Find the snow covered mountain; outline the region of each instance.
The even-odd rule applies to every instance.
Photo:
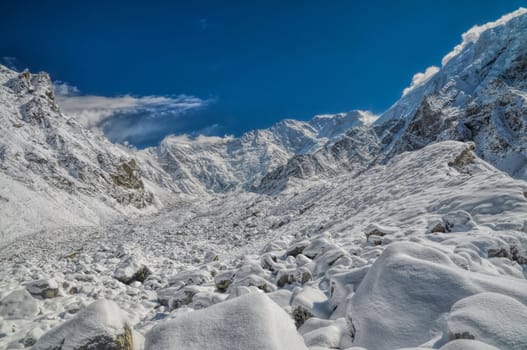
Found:
[[[284,189],[290,177],[305,178],[316,176],[330,177],[345,171],[359,172],[379,162],[384,162],[402,152],[415,150],[435,142],[446,140],[471,141],[475,143],[477,154],[500,169],[518,178],[527,179],[527,10],[520,9],[494,22],[474,27],[464,34],[462,43],[444,57],[441,68],[431,67],[424,73],[417,74],[411,87],[405,89],[404,95],[369,127],[360,126],[347,132],[341,139],[325,146],[314,153],[294,157],[286,164],[266,175],[260,189],[271,190]]]
[[[334,115],[320,115],[307,122],[287,119],[280,122],[267,129],[250,131],[238,138],[228,137],[206,137],[202,136],[192,139],[185,136],[171,136],[166,138],[159,147],[147,150],[172,177],[183,193],[224,192],[239,189],[247,190],[258,184],[263,176],[277,168],[286,164],[291,157],[312,153],[325,146],[352,128],[371,125],[377,117],[365,111],[353,111]]]
[[[268,129],[251,131],[238,138],[199,137],[193,140],[185,136],[168,136],[159,147],[138,151],[110,143],[103,135],[86,130],[73,118],[62,113],[55,99],[50,78],[46,73],[32,74],[26,71],[19,73],[0,65],[1,132],[0,145],[1,177],[0,198],[2,229],[0,233],[4,239],[39,229],[69,225],[77,226],[98,224],[124,214],[142,214],[154,212],[173,200],[175,194],[197,196],[251,188],[268,172],[285,163],[294,155],[313,152],[354,126],[371,124],[376,117],[366,112],[356,112],[318,116],[307,122],[291,120],[284,120]]]
[[[475,142],[477,154],[502,170],[516,177],[527,179],[527,10],[521,9],[495,22],[473,28],[464,34],[462,43],[442,59],[442,67],[419,82],[377,120],[375,126],[384,130],[378,135],[385,146],[383,151],[388,158],[401,152],[415,150],[433,142],[450,139]]]
[[[444,58],[442,66],[417,75],[403,97],[378,118],[362,111],[316,117],[308,122],[285,120],[268,129],[249,132],[238,138],[168,136],[159,147],[138,151],[112,144],[101,135],[83,129],[57,107],[47,74],[18,73],[0,66],[0,246],[0,348],[157,350],[186,349],[231,349],[484,350],[518,350],[527,348],[527,139],[527,10],[521,9],[495,22],[471,29],[463,35],[463,42]]]
[[[56,102],[49,77],[46,73],[32,74],[26,71],[19,74],[0,65],[0,213],[0,237],[6,240],[11,233],[20,234],[55,226],[99,224],[103,220],[123,214],[150,212],[161,205],[156,195],[170,190],[169,177],[158,167],[148,165],[126,148],[112,144],[104,137],[83,129],[75,120],[63,114]],[[146,174],[155,174],[151,182],[142,175],[143,168]]]

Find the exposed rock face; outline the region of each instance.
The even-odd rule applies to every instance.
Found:
[[[527,124],[527,90],[525,79],[527,72],[527,49],[525,45],[527,38],[527,15],[524,10],[519,10],[508,20],[489,26],[484,30],[477,27],[464,34],[464,40],[459,49],[446,56],[440,70],[427,81],[405,95],[378,119],[376,125],[379,129],[379,136],[385,146],[384,152],[388,159],[396,154],[421,148],[430,143],[445,140],[474,141],[477,155],[513,176],[527,178],[526,128]]]
[[[60,349],[83,350],[99,349],[104,350],[134,350],[132,330],[122,312],[114,302],[106,300],[100,300],[91,304],[87,307],[79,312],[74,318],[54,328],[40,337],[32,349],[37,350],[55,350]]]
[[[131,159],[130,161],[121,163],[119,167],[117,167],[117,173],[112,175],[111,176],[115,185],[120,186],[131,189],[143,189],[144,187],[143,183],[137,171],[137,165],[135,160]]]
[[[0,65],[0,122],[2,126],[0,133],[0,176],[10,183],[9,187],[17,186],[16,196],[3,188],[1,196],[10,202],[8,215],[20,215],[28,201],[34,203],[45,202],[59,207],[49,209],[49,215],[44,208],[32,209],[39,212],[33,220],[30,215],[23,215],[28,221],[28,226],[38,227],[42,221],[51,221],[65,225],[86,224],[96,222],[104,211],[106,216],[152,207],[156,200],[151,188],[160,184],[168,194],[174,189],[165,182],[169,177],[162,169],[144,160],[144,157],[127,148],[112,144],[101,135],[84,129],[73,119],[62,113],[55,98],[50,77],[44,73],[32,74],[27,71],[18,73]],[[52,211],[65,213],[59,217],[52,215]],[[18,231],[25,231],[19,224]],[[4,227],[5,231],[10,231],[10,227]]]

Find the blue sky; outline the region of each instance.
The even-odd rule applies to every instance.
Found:
[[[0,6],[0,55],[5,63],[36,71],[48,71],[54,80],[64,82],[56,85],[64,103],[89,126],[102,128],[111,139],[119,142],[128,141],[139,147],[157,144],[166,134],[179,133],[219,135],[228,134],[238,135],[247,130],[266,127],[283,118],[308,119],[317,114],[342,112],[354,109],[368,109],[379,114],[397,100],[414,75],[432,65],[440,65],[441,58],[460,42],[460,35],[474,25],[494,20],[506,13],[527,5],[527,1],[440,0],[358,1],[161,1],[20,1],[3,0]]]

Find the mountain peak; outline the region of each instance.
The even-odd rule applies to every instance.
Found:
[[[466,32],[462,34],[462,42],[458,45],[442,59],[442,65],[444,66],[454,57],[458,55],[468,46],[478,41],[481,35],[485,32],[500,27],[507,27],[508,31],[512,33],[519,30],[524,30],[527,22],[527,8],[520,7],[519,9],[513,12],[506,14],[497,20],[481,25],[476,25],[474,26]]]

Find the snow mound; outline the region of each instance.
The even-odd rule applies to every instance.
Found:
[[[491,291],[512,296],[520,300],[527,301],[527,281],[523,279],[515,279],[498,276],[491,278],[484,274],[466,271],[455,264],[445,250],[412,242],[399,242],[389,245],[370,269],[351,300],[350,316],[356,331],[354,345],[379,350],[421,345],[435,338],[440,338],[445,333],[444,324],[444,317],[458,300],[486,291]]]
[[[291,318],[276,304],[262,293],[250,293],[210,307],[206,309],[183,314],[175,319],[161,323],[153,328],[146,336],[145,350],[167,350],[176,349],[180,350],[195,349],[228,350],[245,349],[280,350],[284,349],[293,350],[307,349],[301,337],[297,332]]]
[[[500,350],[493,346],[483,343],[479,341],[463,339],[459,339],[448,343],[439,349],[442,350]]]
[[[72,319],[53,329],[42,336],[32,348],[34,350],[47,350],[58,349],[65,350],[88,349],[100,349],[133,350],[133,338],[132,331],[124,314],[117,305],[113,301],[105,300],[100,300],[93,303],[81,311]]]
[[[450,336],[454,338],[462,337],[474,339],[493,345],[501,349],[527,349],[527,307],[515,299],[504,295],[493,293],[481,293],[476,295],[465,298],[457,302],[453,307],[448,319],[448,325]]]

